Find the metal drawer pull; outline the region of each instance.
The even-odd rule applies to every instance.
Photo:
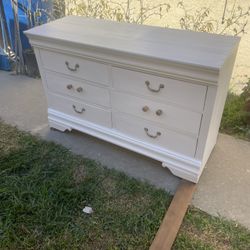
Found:
[[[79,87],[75,90],[80,93],[81,92],[83,92],[83,88],[81,87]],[[73,85],[71,84],[70,84],[66,86],[68,90],[69,88],[69,90],[73,89]]]
[[[160,109],[159,109],[155,112],[157,116],[158,116],[162,115],[163,111]]]
[[[76,92],[80,92],[78,93],[83,92],[83,88],[82,87],[78,87],[76,90],[78,91]]]
[[[145,83],[148,89],[153,92],[159,92],[163,87],[164,89],[164,85],[162,84],[159,85],[158,89],[153,89],[150,87],[150,83],[147,79],[147,81],[145,81]]]
[[[85,108],[82,108],[81,111],[77,110],[76,106],[74,105],[72,105],[73,108],[76,113],[82,114],[85,110]]]
[[[67,65],[68,70],[73,71],[77,71],[78,67],[79,69],[79,64],[75,64],[75,66],[76,67],[72,68],[69,66],[69,62],[67,61],[65,61],[66,67]]]
[[[74,85],[71,84],[67,85],[67,89],[69,89],[69,90],[73,88],[73,86]]]
[[[155,113],[157,116],[161,116],[163,112],[161,109],[157,109],[159,110],[155,111]],[[142,109],[143,112],[145,112],[149,111],[149,107],[148,106],[144,106]]]
[[[154,138],[158,138],[156,137],[161,136],[161,132],[157,132],[156,135],[151,135],[149,132],[148,128],[144,128],[144,130],[149,137]]]

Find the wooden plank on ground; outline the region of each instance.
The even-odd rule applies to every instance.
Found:
[[[178,187],[176,192],[170,205],[166,213],[164,218],[151,246],[150,245],[150,250],[169,250],[172,246],[176,237],[185,215],[188,207],[191,201],[196,186],[197,185],[188,181],[182,180]]]

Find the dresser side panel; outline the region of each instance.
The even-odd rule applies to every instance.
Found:
[[[208,135],[211,128],[212,119],[217,93],[218,86],[208,86],[207,89],[206,98],[204,106],[204,109],[202,117],[197,145],[196,154],[195,153],[195,158],[200,160],[201,161],[202,161],[206,147],[207,147]]]
[[[34,50],[38,66],[40,74],[42,81],[43,86],[47,101],[48,104],[48,97],[47,93],[48,91],[46,78],[45,71],[43,65],[43,63],[41,59],[40,53],[40,49],[35,47],[34,46]]]
[[[201,134],[199,140],[203,140],[203,145],[198,143],[198,146],[196,154],[196,158],[202,160],[202,167],[204,167],[216,143],[220,125],[225,103],[228,91],[228,89],[233,69],[236,55],[237,51],[237,47],[231,55],[227,60],[223,66],[220,72],[219,77],[217,91],[216,89],[212,90],[213,87],[209,86],[208,88],[208,92],[213,92],[213,94],[208,95],[206,99],[210,98],[212,99],[207,101],[209,106],[209,109],[212,108],[210,123],[206,117],[202,123],[208,123],[202,125]],[[206,113],[206,110],[208,107],[205,107],[205,115],[210,116],[209,112]],[[214,103],[212,103],[214,98]]]

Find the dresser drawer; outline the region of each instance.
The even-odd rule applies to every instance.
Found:
[[[191,133],[197,136],[199,131],[201,120],[201,114],[196,112],[190,111],[185,109],[170,105],[134,96],[117,92],[112,92],[112,104],[113,108],[119,111],[134,115],[139,117],[159,123],[163,124],[165,128],[166,127]]]
[[[113,125],[116,130],[123,133],[132,138],[138,139],[143,142],[149,143],[156,146],[161,147],[168,150],[177,152],[186,156],[193,157],[195,153],[197,140],[195,138],[180,134],[157,126],[153,123],[136,117],[115,112],[113,115]]]
[[[109,107],[110,105],[110,98],[108,89],[89,84],[85,82],[83,81],[85,80],[74,80],[56,73],[51,72],[47,71],[45,75],[46,75],[46,80],[48,88],[52,92],[79,98],[83,100],[84,101],[100,105]]]
[[[88,104],[71,99],[60,96],[50,93],[48,93],[48,106],[53,109],[66,114],[72,116],[103,126],[107,127],[111,127],[111,111],[102,109]]]
[[[41,59],[43,64],[43,67],[47,69],[65,74],[91,81],[100,83],[105,85],[109,85],[109,75],[108,66],[104,64],[88,60],[82,58],[61,53],[57,53],[45,50],[40,50]]]
[[[206,86],[194,84],[168,78],[160,77],[152,75],[130,70],[114,67],[112,69],[113,84],[115,89],[123,91],[130,93],[134,93],[163,100],[166,102],[173,103],[183,106],[188,109],[200,112],[203,110],[206,92],[207,87]]]

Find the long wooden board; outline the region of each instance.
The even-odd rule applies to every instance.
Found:
[[[170,205],[167,211],[160,227],[149,250],[167,250],[171,249],[183,220],[186,213],[188,207],[191,201],[193,194],[195,190],[196,184],[183,180],[182,180],[178,187],[176,192]]]

